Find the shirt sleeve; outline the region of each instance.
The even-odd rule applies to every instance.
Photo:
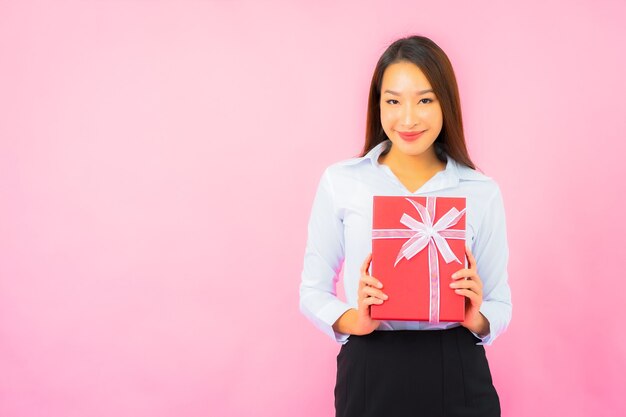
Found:
[[[345,312],[352,307],[336,297],[336,283],[344,258],[344,236],[343,223],[336,210],[333,195],[333,190],[328,167],[321,177],[313,203],[308,226],[308,234],[304,258],[304,264],[301,276],[299,303],[301,313],[316,326],[335,341],[343,344],[348,338],[349,334],[340,333],[335,331],[332,326],[337,319]]]
[[[491,345],[497,337],[505,331],[509,324],[512,311],[511,292],[508,283],[508,273],[507,269],[509,253],[507,238],[505,213],[501,190],[496,185],[496,192],[491,199],[484,214],[474,242],[472,252],[476,260],[478,274],[483,282],[483,301],[479,310],[489,321],[490,331],[485,337],[479,337],[476,333],[472,332],[475,336],[482,340],[476,345]]]

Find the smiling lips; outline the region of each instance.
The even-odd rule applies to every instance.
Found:
[[[408,142],[410,142],[414,141],[420,137],[424,132],[425,131],[415,132],[399,132],[398,130],[398,133],[402,139]]]

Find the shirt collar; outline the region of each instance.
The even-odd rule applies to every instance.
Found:
[[[443,173],[444,176],[450,181],[457,184],[459,180],[487,180],[490,178],[478,171],[458,162],[448,155],[446,155],[447,159],[446,167]],[[357,164],[361,162],[368,161],[376,168],[382,168],[380,163],[377,161],[382,152],[386,150],[391,144],[391,140],[387,139],[374,147],[365,155],[361,157],[351,159],[347,161],[350,164]],[[447,184],[451,186],[456,184]]]

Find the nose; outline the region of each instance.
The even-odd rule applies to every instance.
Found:
[[[407,128],[411,128],[417,124],[419,120],[418,121],[417,109],[408,101],[402,108],[402,113],[400,117],[400,120],[403,126]]]

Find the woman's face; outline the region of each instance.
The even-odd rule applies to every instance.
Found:
[[[405,154],[414,156],[425,155],[430,152],[434,155],[433,144],[441,131],[443,124],[443,114],[439,101],[431,89],[431,85],[419,67],[412,63],[404,61],[389,65],[384,72],[382,81],[380,106],[382,127],[386,134],[393,144],[392,148]],[[401,132],[424,132],[413,139],[401,136]]]

